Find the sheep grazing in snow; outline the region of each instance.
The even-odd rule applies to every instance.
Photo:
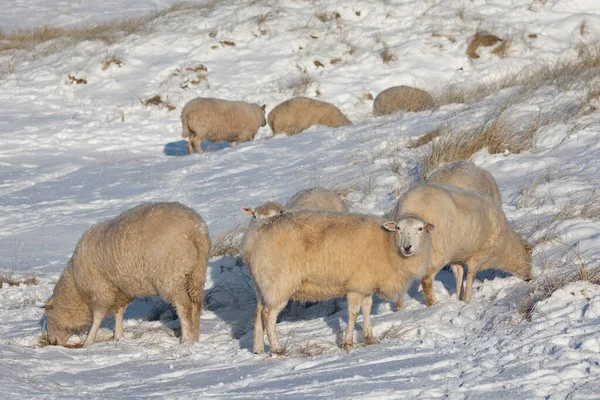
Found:
[[[292,135],[299,133],[314,125],[322,125],[336,128],[352,124],[350,120],[335,106],[329,103],[304,97],[296,97],[283,102],[276,106],[268,115],[268,122],[274,134],[285,133]]]
[[[135,297],[160,295],[175,306],[180,321],[182,343],[198,342],[200,317],[210,244],[207,225],[195,211],[179,203],[147,203],[135,207],[110,220],[94,225],[83,234],[45,307],[49,344],[64,345],[74,332],[84,330],[93,322],[84,346],[93,344],[104,316],[116,313],[114,340],[118,340],[123,334],[123,316],[127,306]]]
[[[423,90],[407,86],[396,86],[386,89],[378,94],[374,101],[373,108],[373,112],[375,116],[379,116],[386,115],[400,111],[416,112],[434,108],[436,104],[432,96],[427,92]]]
[[[352,346],[355,321],[362,306],[364,339],[367,343],[373,340],[370,318],[373,292],[390,300],[397,300],[403,296],[413,279],[420,277],[429,265],[431,250],[430,232],[435,228],[420,218],[407,216],[393,223],[373,216],[320,211],[300,211],[287,213],[257,222],[251,226],[244,236],[242,247],[243,260],[249,267],[257,295],[257,305],[254,321],[254,353],[264,353],[264,326],[273,353],[279,353],[283,350],[277,338],[275,327],[277,316],[286,305],[289,299],[309,301],[324,300],[348,295],[348,324],[343,344],[346,349]]]
[[[269,201],[256,208],[242,207],[243,212],[257,219],[262,219],[269,218],[276,215],[282,214],[287,211],[310,210],[336,211],[341,212],[348,212],[349,210],[345,203],[332,191],[322,188],[308,188],[300,191],[293,195],[285,206],[277,202]]]
[[[266,125],[265,114],[265,106],[238,101],[231,101],[213,98],[197,98],[188,102],[183,108],[181,116],[183,130],[182,137],[189,138],[187,148],[189,154],[193,153],[194,147],[198,153],[202,153],[200,145],[201,141],[208,140],[219,142],[228,141],[233,147],[239,142],[245,142],[251,140],[256,134],[259,128]]]
[[[447,264],[459,264],[468,266],[467,282],[463,297],[464,302],[470,300],[473,281],[477,272],[487,266],[493,267],[509,272],[526,281],[531,278],[531,247],[512,229],[499,205],[488,196],[472,191],[450,185],[434,184],[421,184],[412,188],[401,196],[390,215],[391,219],[399,219],[406,215],[415,215],[437,226],[432,235],[433,250],[430,264],[421,280],[427,306],[435,304],[435,299],[432,286],[435,275]]]
[[[426,180],[427,183],[447,184],[466,189],[475,191],[488,196],[500,207],[502,203],[501,196],[497,183],[491,174],[486,170],[477,166],[473,162],[461,160],[444,164],[433,171]],[[460,264],[450,264],[456,281],[456,293],[459,300],[464,293],[463,286],[464,266]]]

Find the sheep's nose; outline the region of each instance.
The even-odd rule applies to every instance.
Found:
[[[413,245],[405,245],[403,246],[405,251],[408,252],[411,250],[412,246]]]

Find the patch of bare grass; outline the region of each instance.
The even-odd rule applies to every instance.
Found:
[[[413,148],[417,148],[431,142],[434,138],[438,137],[441,133],[441,129],[435,129],[421,136],[415,140],[411,141],[407,147],[412,149]]]
[[[102,70],[104,71],[111,67],[112,65],[116,65],[117,67],[121,67],[124,65],[123,61],[114,55],[110,55],[105,58],[102,62]]]
[[[244,225],[238,225],[230,229],[224,229],[217,234],[212,242],[210,254],[210,257],[222,256],[225,255],[234,256],[239,254],[241,249],[241,242],[246,226]]]
[[[78,84],[76,85],[83,84],[87,84],[87,80],[84,78],[77,78],[76,76],[69,74],[67,77],[68,80],[70,84]]]
[[[144,100],[141,101],[142,105],[147,106],[156,106],[161,108],[165,108],[169,111],[175,110],[176,108],[175,106],[171,105],[168,101],[168,99],[164,101],[160,95],[156,95]]]
[[[491,53],[501,58],[503,58],[507,57],[509,49],[510,49],[512,43],[511,40],[506,39],[508,40],[503,40],[501,44],[497,47],[493,49]]]
[[[503,40],[497,36],[490,33],[486,31],[477,31],[470,41],[467,48],[466,53],[468,57],[472,59],[476,59],[480,57],[477,52],[480,47],[487,47],[492,46]]]
[[[36,277],[30,277],[22,279],[15,280],[4,276],[0,276],[0,288],[1,288],[6,285],[9,286],[19,286],[24,285],[28,286],[37,285],[38,281]]]
[[[341,15],[337,12],[319,12],[315,14],[315,17],[319,20],[324,23],[341,18]]]

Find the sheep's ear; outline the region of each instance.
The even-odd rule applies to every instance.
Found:
[[[46,301],[43,308],[47,310],[52,309],[53,307],[53,300],[51,299],[47,301]]]
[[[261,107],[262,110],[265,111],[266,111],[266,104],[263,104]]]
[[[384,229],[388,231],[393,232],[397,231],[399,229],[396,223],[392,221],[388,222],[387,222],[382,225]]]
[[[424,227],[424,229],[428,232],[432,232],[430,231],[434,230],[435,227],[436,226],[430,223],[426,223]]]
[[[254,216],[254,209],[249,207],[242,207],[241,210],[246,214],[250,216]]]

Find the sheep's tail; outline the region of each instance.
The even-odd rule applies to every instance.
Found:
[[[183,112],[181,116],[182,126],[182,137],[185,138],[189,138],[192,136],[192,132],[189,127],[188,124],[187,119],[187,115],[184,113]]]
[[[186,290],[192,302],[198,304],[202,304],[204,287],[206,278],[206,271],[208,260],[208,252],[205,252],[204,245],[205,241],[209,240],[199,232],[195,234],[194,243],[197,249],[197,262],[192,271],[188,274],[186,274]],[[208,246],[210,249],[210,242]]]

